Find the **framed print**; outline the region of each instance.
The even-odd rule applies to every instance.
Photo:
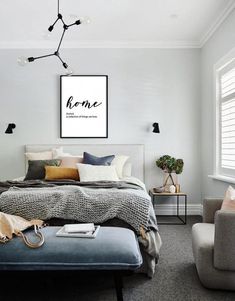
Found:
[[[63,76],[60,76],[60,138],[108,138],[108,75],[81,75]]]

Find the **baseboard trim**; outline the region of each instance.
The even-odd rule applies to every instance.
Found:
[[[156,215],[171,215],[176,214],[176,206],[172,204],[161,204],[157,205],[154,205],[154,208]],[[187,215],[202,215],[202,205],[200,204],[188,204],[187,207]],[[182,204],[179,205],[180,214],[184,214],[184,205]]]

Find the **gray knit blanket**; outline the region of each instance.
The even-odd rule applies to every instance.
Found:
[[[38,219],[47,220],[53,218],[72,219],[81,222],[93,222],[97,224],[102,223],[113,218],[118,218],[126,222],[139,232],[141,226],[147,230],[150,217],[150,211],[151,201],[142,194],[135,193],[135,190],[129,191],[114,188],[106,189],[94,189],[70,185],[65,186],[46,187],[36,188],[26,188],[12,187],[0,195],[0,211],[10,214],[18,215],[26,219]]]

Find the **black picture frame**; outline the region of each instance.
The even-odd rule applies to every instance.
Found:
[[[72,139],[75,138],[108,138],[108,75],[61,75],[60,78],[60,138]],[[90,105],[94,105],[94,103],[97,103],[97,107],[100,105],[100,108],[93,107],[92,106],[91,111],[95,109],[102,111],[97,115],[76,115],[76,114],[69,116],[74,113],[68,113],[65,109],[65,103],[67,104],[71,96],[67,96],[73,93],[68,93],[63,90],[67,88],[75,92],[77,99],[73,100],[74,107],[72,108],[74,112],[77,107],[74,104],[79,103],[78,107],[82,108],[84,112],[84,110],[89,108],[82,105],[83,102],[88,101]],[[101,89],[102,99],[94,98],[90,103],[86,97],[84,98],[86,88],[88,95],[96,92],[90,92],[96,90],[100,92]],[[105,86],[103,87],[85,87],[84,82],[86,82],[87,78],[87,85],[94,83],[97,78],[97,85],[101,84]],[[83,94],[82,99],[78,99],[79,91],[79,83],[79,79],[81,79],[80,84],[84,85],[80,88],[83,90]],[[71,128],[72,135],[68,134],[69,129],[68,129],[70,123],[73,127],[73,131]],[[77,125],[77,134],[74,135],[74,127],[75,121]],[[94,129],[95,134],[91,135],[91,125]],[[77,78],[78,86],[74,87],[73,86]],[[78,92],[74,91],[78,88]],[[71,80],[71,84],[67,84],[70,82]],[[87,132],[90,134],[85,134]],[[72,105],[72,102],[69,104]],[[100,109],[102,107],[104,108]]]

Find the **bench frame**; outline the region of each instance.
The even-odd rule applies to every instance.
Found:
[[[2,270],[0,271],[0,275],[5,276],[10,276],[11,278],[12,273],[18,272],[16,273],[22,273],[43,273],[41,274],[46,273],[51,272],[49,273],[58,272],[67,272],[67,273],[71,272],[75,273],[78,272],[79,274],[86,273],[86,274],[91,273],[97,273],[101,272],[105,274],[109,274],[113,277],[115,288],[117,301],[122,301],[124,300],[123,293],[123,276],[127,276],[132,274],[135,272],[128,270],[79,270],[81,269],[74,270],[76,269],[70,270],[43,270],[45,271],[39,270],[20,270],[12,269],[14,270],[9,270],[5,269],[7,270]],[[6,278],[7,277],[3,277],[2,279]],[[1,298],[1,293],[0,296]]]

